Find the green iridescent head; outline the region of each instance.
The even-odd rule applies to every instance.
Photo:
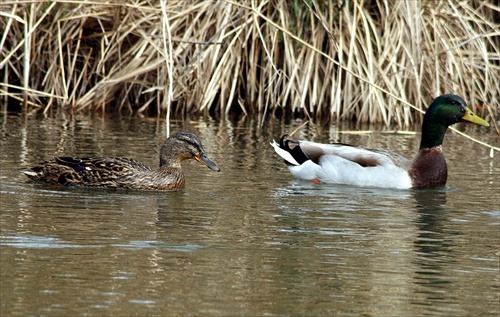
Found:
[[[489,127],[489,124],[483,119],[473,113],[467,106],[466,102],[459,96],[452,94],[445,94],[434,99],[434,100],[425,113],[422,128],[422,136],[420,149],[431,148],[442,144],[447,127],[458,122],[467,121],[479,125]]]

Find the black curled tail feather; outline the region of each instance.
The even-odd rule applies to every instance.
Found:
[[[292,156],[300,165],[309,160],[311,159],[301,150],[300,145],[299,141],[294,139],[290,139],[288,135],[286,134],[281,137],[280,142],[279,144],[282,149],[290,153]],[[290,143],[294,145],[290,148]],[[285,161],[285,163],[289,165],[291,164]]]

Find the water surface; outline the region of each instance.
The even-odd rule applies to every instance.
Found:
[[[1,185],[0,248],[1,253],[0,316],[57,316],[198,315],[225,316],[286,315],[399,316],[493,316],[499,314],[500,159],[490,157],[486,148],[453,134],[447,135],[444,146],[450,174],[447,188],[433,190],[391,190],[317,184],[295,181],[269,145],[271,140],[298,127],[302,122],[270,119],[263,124],[259,120],[245,118],[238,121],[199,119],[172,122],[172,131],[187,130],[199,135],[209,155],[222,169],[217,173],[192,161],[183,165],[187,176],[186,190],[180,192],[68,189],[31,182],[16,170],[57,155],[131,156],[153,166],[158,166],[158,152],[165,138],[164,122],[160,120],[59,115],[53,119],[2,115],[1,120]],[[342,142],[389,149],[410,157],[417,151],[419,134],[396,134],[383,128],[364,134],[338,133],[346,127],[320,126],[318,135],[308,126],[299,131],[296,137],[328,142]],[[468,126],[466,131],[489,143],[499,143],[494,133],[483,128]]]

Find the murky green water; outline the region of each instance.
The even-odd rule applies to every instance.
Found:
[[[459,136],[448,134],[444,145],[450,173],[446,189],[419,191],[398,191],[295,182],[268,142],[302,123],[268,119],[262,126],[258,120],[245,119],[235,122],[202,119],[174,122],[171,131],[186,130],[199,135],[209,155],[222,168],[220,174],[193,162],[184,165],[187,176],[186,191],[171,193],[101,190],[65,189],[34,183],[18,173],[17,168],[29,166],[55,155],[65,154],[133,157],[153,166],[158,166],[158,151],[165,138],[164,122],[148,119],[68,117],[38,119],[1,115],[1,184],[0,245],[1,257],[0,316],[107,316],[196,315],[229,316],[283,315],[332,316],[492,316],[500,313],[500,160],[488,158],[488,150]],[[361,134],[340,134],[337,127],[321,127],[319,141],[336,141],[390,149],[411,157],[418,147],[418,135],[385,133]],[[500,143],[493,131],[469,126],[467,131],[490,143]],[[310,139],[314,135],[307,127],[295,136]]]

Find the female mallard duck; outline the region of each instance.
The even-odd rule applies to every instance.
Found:
[[[325,144],[289,139],[287,135],[282,137],[279,144],[275,141],[271,144],[278,155],[282,157],[293,175],[297,178],[304,180],[313,180],[317,182],[344,184],[362,186],[390,188],[413,188],[418,189],[445,186],[447,179],[447,167],[442,151],[442,142],[448,126],[458,122],[465,121],[484,126],[490,126],[487,122],[473,113],[466,105],[465,101],[457,95],[448,94],[437,97],[432,103],[425,113],[422,128],[420,149],[416,157],[411,161],[395,153],[379,149],[360,148],[343,144]]]
[[[92,158],[58,157],[44,162],[24,172],[29,178],[52,184],[59,184],[67,186],[136,189],[161,190],[171,191],[183,189],[185,185],[185,178],[181,168],[181,162],[187,159],[193,159],[216,171],[220,171],[219,167],[208,158],[199,138],[195,134],[184,132],[179,132],[167,138],[160,151],[160,168],[155,170],[134,159],[122,158]]]

